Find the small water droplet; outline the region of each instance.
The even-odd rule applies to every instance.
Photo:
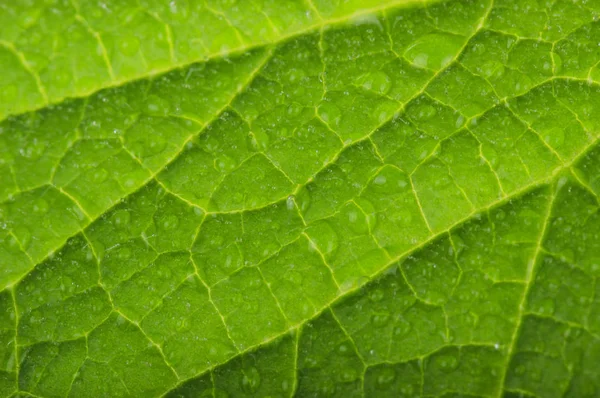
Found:
[[[423,68],[440,69],[450,64],[463,44],[463,38],[449,33],[432,33],[421,37],[405,49],[404,55],[409,62],[418,67]]]
[[[121,210],[117,211],[112,215],[111,220],[112,224],[117,228],[124,228],[128,226],[130,222],[131,217],[130,213],[126,210]]]
[[[319,363],[319,361],[314,357],[309,356],[305,358],[304,363],[304,367],[310,369],[318,367]]]
[[[387,387],[395,380],[396,376],[396,372],[394,368],[386,366],[378,370],[376,378],[376,383],[378,387],[383,389]]]
[[[46,214],[49,208],[48,202],[44,199],[43,198],[39,198],[34,202],[33,206],[33,210],[34,212],[40,214]]]
[[[262,130],[256,129],[258,130],[252,131],[248,134],[248,139],[249,149],[255,151],[262,151],[266,149],[269,145],[270,139],[266,132]]]
[[[131,35],[127,35],[119,38],[118,45],[119,50],[123,55],[127,56],[131,56],[137,53],[140,47],[140,43],[139,39],[135,36]]]
[[[554,52],[550,55],[552,55],[554,63],[554,73],[555,75],[559,75],[562,71],[563,65],[563,61],[561,56],[557,53]]]
[[[96,168],[98,169],[93,169],[91,175],[91,182],[98,184],[103,182],[107,179],[108,175],[108,171],[106,169],[102,168]]]
[[[341,118],[341,112],[339,108],[335,104],[328,102],[323,102],[318,109],[318,113],[320,117],[323,121],[331,126],[338,126],[340,122]]]
[[[378,328],[387,325],[388,321],[389,321],[390,317],[389,313],[376,313],[372,315],[371,320],[373,326],[378,327]]]
[[[373,91],[379,94],[384,95],[388,93],[391,87],[391,79],[385,72],[381,71],[376,71],[374,72],[370,72],[361,76],[356,80],[356,84],[367,90]]]
[[[295,199],[294,195],[289,195],[286,200],[286,206],[288,210],[293,210],[295,206],[295,202],[294,204]]]
[[[132,252],[130,248],[128,247],[123,247],[118,250],[117,255],[118,259],[122,260],[126,260],[131,257]]]
[[[439,366],[442,370],[446,372],[450,372],[454,370],[458,367],[458,358],[454,355],[442,355],[437,358],[436,361]]]
[[[353,381],[357,379],[358,377],[358,372],[353,368],[344,368],[339,375],[339,380],[343,383],[348,383]]]
[[[382,300],[384,296],[384,292],[380,289],[374,289],[369,295],[369,299],[374,302],[378,302]]]
[[[170,111],[170,107],[169,102],[155,95],[149,95],[146,101],[146,112],[153,116],[166,116]]]
[[[427,120],[432,118],[437,114],[437,110],[432,106],[427,104],[424,104],[420,106],[419,107],[416,115],[419,120]]]
[[[553,315],[555,310],[555,304],[554,300],[550,298],[545,298],[540,304],[538,308],[538,310],[539,314],[544,315]]]
[[[235,160],[228,156],[223,154],[215,159],[214,162],[214,166],[216,170],[223,172],[227,172],[231,171],[235,168],[237,164],[236,164]]]
[[[300,114],[303,108],[304,107],[300,104],[296,102],[294,102],[290,104],[287,109],[287,114],[290,116],[296,116]]]
[[[40,158],[47,148],[47,144],[36,139],[34,139],[32,144],[28,145],[25,149],[20,150],[20,154],[26,158],[33,160]]]
[[[385,175],[380,174],[374,179],[374,183],[378,185],[382,185],[386,183],[387,179]]]
[[[342,355],[352,355],[353,353],[353,351],[350,345],[344,342],[339,345],[337,349],[338,353]]]

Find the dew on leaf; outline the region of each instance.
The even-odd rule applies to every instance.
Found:
[[[444,67],[451,63],[462,44],[463,40],[460,36],[444,33],[433,33],[420,37],[405,50],[404,55],[407,60],[419,68],[428,68],[436,70]]]
[[[384,292],[380,289],[374,289],[369,295],[369,299],[374,302],[378,302],[382,300],[384,297]]]
[[[258,129],[253,131],[248,134],[248,141],[249,149],[253,151],[263,151],[268,148],[270,141],[269,135],[262,130]]]
[[[168,101],[155,95],[149,95],[146,101],[146,112],[153,116],[166,116],[170,111],[170,106]]]
[[[117,253],[117,257],[121,260],[126,260],[130,258],[132,253],[131,249],[128,247],[122,247],[118,249]]]
[[[124,228],[128,227],[131,219],[131,215],[129,211],[125,210],[119,210],[114,213],[111,217],[111,221],[113,225],[117,228]]]
[[[49,209],[49,205],[47,201],[46,200],[42,198],[37,198],[39,199],[36,199],[33,205],[33,210],[34,212],[39,214],[43,214],[47,213]]]
[[[390,314],[388,313],[376,313],[372,315],[371,320],[372,323],[374,327],[379,328],[384,326],[388,324],[390,318]]]
[[[375,71],[362,75],[356,80],[356,84],[365,89],[383,95],[388,93],[391,87],[391,79],[388,74],[382,71]]]
[[[90,180],[95,183],[100,183],[104,182],[107,178],[108,176],[108,172],[106,169],[102,168],[96,168],[91,171],[91,176]]]
[[[304,367],[310,369],[316,368],[319,366],[319,362],[317,358],[313,356],[307,356],[304,361]]]
[[[339,374],[339,381],[343,383],[347,383],[352,382],[358,378],[359,376],[357,371],[353,368],[348,367],[341,370]]]
[[[389,366],[385,366],[377,370],[376,379],[376,383],[379,388],[384,389],[389,388],[390,384],[395,380],[396,376],[396,372],[394,368]]]
[[[538,311],[541,315],[553,315],[555,310],[555,301],[551,298],[546,298],[539,304]]]
[[[332,126],[338,126],[341,120],[341,116],[342,114],[340,109],[335,104],[328,102],[322,102],[318,109],[318,113],[322,120],[326,123]]]
[[[382,185],[386,183],[387,181],[387,179],[385,175],[380,174],[374,179],[374,183],[378,185]]]
[[[138,38],[134,36],[130,35],[129,36],[121,37],[118,42],[118,46],[119,50],[123,55],[127,56],[131,56],[137,53],[140,47],[140,42]]]
[[[351,355],[352,355],[354,351],[353,350],[349,344],[345,342],[342,343],[337,346],[337,352],[341,355],[346,355],[344,356]]]
[[[255,394],[259,387],[260,387],[261,379],[259,371],[254,367],[249,367],[242,370],[241,386],[243,391],[249,394]]]
[[[215,159],[214,161],[215,169],[221,172],[229,172],[233,170],[236,166],[236,164],[235,160],[228,156],[223,154]]]
[[[454,355],[448,354],[450,355],[443,355],[436,358],[436,362],[437,364],[443,371],[448,372],[455,371],[453,370],[457,369],[459,363],[458,358]]]

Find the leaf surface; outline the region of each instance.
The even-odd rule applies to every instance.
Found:
[[[0,44],[21,63],[5,65],[16,76],[29,72],[0,126],[0,355],[0,393],[4,396],[292,396],[598,396],[600,352],[600,214],[600,113],[598,4],[565,1],[532,5],[517,1],[474,1],[412,2],[246,2],[235,5],[209,0],[197,8],[174,1],[164,10],[145,3],[130,9],[116,2],[102,12],[72,2],[41,7],[4,6],[2,16],[19,15],[19,28],[5,30]],[[69,87],[37,95],[52,84],[29,63],[30,54],[12,38],[41,29],[65,29],[72,22],[57,24],[62,12],[89,35],[72,31],[73,41],[47,67],[65,68]],[[100,48],[98,62],[79,58],[83,44],[92,39]],[[42,35],[45,41],[54,36],[55,47],[30,44],[41,51],[61,49],[60,35]],[[183,49],[197,38],[205,44]],[[104,74],[110,64],[119,77]]]

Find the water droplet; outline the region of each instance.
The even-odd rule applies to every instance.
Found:
[[[338,126],[340,122],[341,118],[341,112],[339,108],[335,104],[328,102],[323,102],[318,109],[318,113],[320,117],[323,121],[331,126]]]
[[[339,354],[347,356],[348,355],[352,355],[354,352],[350,345],[347,343],[343,342],[338,346],[337,350]]]
[[[432,118],[437,114],[437,110],[431,105],[427,104],[421,104],[418,108],[416,115],[416,117],[420,120],[427,120]]]
[[[502,209],[498,209],[495,214],[495,218],[497,221],[501,221],[505,219],[506,214]]]
[[[372,117],[377,123],[382,124],[388,120],[390,120],[397,110],[395,105],[391,102],[385,101],[376,106],[373,111],[371,115]]]
[[[300,210],[300,212],[304,214],[309,208],[310,206],[311,199],[309,190],[308,190],[305,185],[295,196],[295,201],[297,205]]]
[[[542,301],[539,306],[538,309],[539,314],[544,315],[553,315],[555,310],[555,303],[553,299],[549,298],[547,298]]]
[[[137,53],[139,49],[140,45],[140,40],[135,36],[131,35],[127,35],[119,38],[118,48],[121,53],[126,56],[131,56]]]
[[[454,355],[442,355],[437,358],[436,361],[439,366],[443,371],[450,372],[454,370],[458,367],[458,358]]]
[[[386,388],[395,380],[396,376],[396,372],[394,368],[386,366],[378,370],[376,378],[376,383],[379,388]]]
[[[146,101],[146,112],[153,116],[167,116],[170,111],[170,107],[169,102],[155,95],[149,95]]]
[[[426,68],[428,64],[429,60],[429,55],[426,53],[419,53],[414,55],[412,59],[412,63],[416,66],[422,68]]]
[[[382,185],[386,183],[387,179],[385,175],[380,174],[374,179],[374,183],[378,185]]]
[[[234,159],[226,155],[221,155],[214,160],[214,166],[217,171],[226,172],[232,171],[236,166],[237,165]]]
[[[536,381],[540,381],[542,378],[542,371],[539,369],[535,368],[531,368],[528,373],[529,376],[532,380]]]
[[[554,127],[543,136],[545,142],[551,147],[555,149],[559,149],[563,146],[565,137],[564,132],[564,127]]]
[[[418,39],[404,51],[404,55],[409,62],[418,67],[423,68],[430,68],[436,70],[444,67],[451,63],[463,44],[464,38],[456,35],[445,33],[434,33],[423,36]]]
[[[131,217],[130,213],[126,210],[118,210],[112,215],[111,220],[112,224],[117,228],[125,228],[129,225]]]
[[[380,289],[374,289],[369,295],[369,299],[374,302],[378,302],[382,300],[384,296],[384,292]]]
[[[304,361],[304,367],[310,369],[318,367],[319,363],[318,359],[314,357],[308,356],[307,356]]]
[[[288,281],[297,286],[301,286],[302,280],[303,282],[303,277],[301,273],[297,271],[291,270],[286,272],[285,271],[284,278],[287,282]]]
[[[305,77],[305,73],[304,70],[296,68],[290,68],[287,73],[288,81],[291,83],[300,83],[300,80]]]
[[[34,25],[39,20],[41,12],[40,8],[34,7],[25,10],[24,12],[20,13],[17,19],[17,22],[22,28],[27,29]]]
[[[390,318],[390,317],[389,313],[377,313],[372,315],[371,320],[373,326],[377,327],[381,327],[385,326],[388,322]]]
[[[263,151],[269,146],[270,140],[269,136],[262,130],[258,129],[253,131],[248,134],[249,149],[255,151]]]
[[[47,147],[47,144],[36,139],[34,139],[32,144],[21,150],[20,153],[23,156],[31,160],[35,160],[41,157],[41,156],[45,151]]]
[[[3,247],[6,247],[9,252],[12,253],[17,253],[21,252],[20,245],[17,239],[11,235],[9,235],[4,238],[4,243]]]
[[[161,226],[164,230],[173,230],[177,228],[179,224],[179,219],[177,216],[173,215],[167,215],[167,216],[163,218],[160,222]]]
[[[258,313],[260,308],[259,303],[258,303],[255,301],[246,301],[244,305],[244,310],[251,314],[255,314]]]
[[[34,212],[40,214],[46,214],[49,208],[48,202],[44,199],[43,198],[39,198],[34,202],[33,206],[33,210]]]
[[[346,383],[352,382],[358,378],[358,372],[353,368],[345,368],[347,369],[343,369],[339,375],[339,381]]]
[[[260,385],[261,380],[260,379],[260,375],[258,371],[255,367],[249,367],[242,370],[241,386],[244,392],[251,394],[255,393],[258,389]]]
[[[213,153],[218,150],[220,146],[220,142],[214,137],[210,136],[207,136],[206,138],[201,141],[200,145],[203,149],[209,153]]]
[[[388,93],[391,87],[391,79],[385,72],[381,71],[376,71],[365,74],[361,76],[356,80],[356,84],[367,90],[373,91],[379,94],[384,95]]]
[[[295,199],[294,195],[289,195],[286,200],[286,206],[288,210],[293,210],[295,206],[296,205],[294,203]]]
[[[128,247],[123,247],[119,249],[117,253],[117,258],[121,260],[126,260],[130,258],[132,253],[131,249]]]
[[[290,104],[287,109],[287,114],[290,116],[296,116],[300,114],[303,108],[304,107],[300,104],[296,102],[294,102]]]
[[[414,392],[414,388],[413,385],[408,384],[400,387],[400,391],[403,397],[404,396],[413,396]]]
[[[557,75],[561,73],[562,72],[563,62],[562,58],[561,57],[558,53],[553,52],[551,55],[552,55],[554,63],[554,74]]]
[[[106,169],[102,168],[98,168],[96,169],[92,169],[91,172],[91,182],[98,184],[103,182],[107,179],[108,175],[108,173]]]
[[[189,18],[190,12],[190,8],[188,0],[171,0],[169,3],[169,10],[173,18],[180,20],[185,20]]]
[[[21,245],[23,249],[27,249],[28,248],[31,241],[32,235],[28,228],[27,228],[23,226],[20,226],[15,228],[14,232],[15,234],[18,238]]]

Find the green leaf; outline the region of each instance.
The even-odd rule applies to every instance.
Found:
[[[600,5],[593,1],[524,2],[519,0],[376,1],[273,1],[73,2],[59,1],[0,4],[0,104],[0,229],[0,396],[153,396],[182,397],[215,396],[599,396],[600,392],[600,138]]]

